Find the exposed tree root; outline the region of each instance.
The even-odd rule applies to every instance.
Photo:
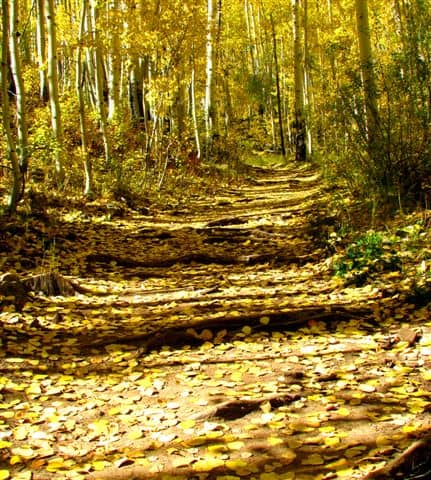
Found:
[[[143,261],[107,254],[89,254],[86,259],[89,264],[93,263],[106,264],[114,263],[115,265],[128,268],[169,268],[178,264],[188,265],[192,263],[207,265],[211,264],[224,265],[256,265],[261,263],[290,264],[297,264],[301,265],[319,258],[319,254],[301,255],[296,255],[282,251],[268,253],[245,255],[215,255],[202,252],[188,254],[167,258],[156,258],[151,260]]]
[[[390,462],[384,467],[374,471],[367,475],[363,480],[392,480],[396,479],[405,480],[431,480],[431,437],[416,441],[396,458]]]
[[[232,332],[245,326],[257,330],[274,331],[282,329],[296,329],[312,321],[337,322],[354,318],[370,319],[372,315],[371,307],[365,306],[355,307],[347,305],[335,305],[328,307],[320,306],[300,307],[287,309],[274,312],[265,310],[245,313],[241,316],[226,316],[222,319],[207,317],[200,319],[198,324],[188,317],[184,324],[173,328],[168,328],[159,322],[156,317],[153,322],[148,319],[149,330],[143,333],[132,335],[128,335],[118,331],[112,336],[107,336],[102,339],[86,339],[85,346],[101,346],[113,343],[132,343],[138,340],[148,350],[156,350],[166,345],[178,347],[185,345],[201,345],[206,339],[200,337],[193,329],[201,330],[206,329],[214,331],[227,328]],[[262,317],[266,317],[263,323]]]
[[[276,395],[254,399],[235,399],[220,403],[220,404],[193,418],[196,419],[206,419],[217,418],[225,420],[233,420],[244,417],[250,413],[259,409],[265,404],[269,404],[271,408],[277,408],[297,400],[301,396],[297,394],[278,394]]]

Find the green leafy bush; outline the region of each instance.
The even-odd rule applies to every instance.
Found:
[[[372,231],[364,234],[359,237],[350,245],[347,248],[344,255],[340,256],[333,264],[334,273],[338,276],[346,278],[349,282],[357,285],[361,285],[365,283],[369,275],[376,272],[399,270],[401,263],[397,252],[393,250],[390,242],[386,242],[381,233]]]

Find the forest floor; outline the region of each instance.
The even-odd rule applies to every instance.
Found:
[[[303,480],[341,478],[428,478],[431,461],[427,442],[431,424],[431,317],[427,301],[408,292],[418,274],[428,273],[429,243],[423,227],[408,226],[389,246],[403,262],[403,268],[368,268],[354,281],[334,275],[334,255],[343,256],[329,240],[337,235],[329,209],[331,194],[315,170],[307,166],[294,165],[287,168],[253,169],[247,182],[234,187],[218,186],[211,195],[198,194],[165,208],[149,208],[140,213],[126,209],[103,210],[96,203],[83,210],[57,208],[55,218],[29,219],[27,223],[2,222],[0,258],[3,273],[14,271],[22,278],[45,272],[71,281],[70,295],[41,294],[35,286],[28,304],[6,305],[12,291],[4,286],[0,322],[2,347],[0,355],[0,479],[131,479]]]

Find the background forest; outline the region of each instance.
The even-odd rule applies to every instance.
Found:
[[[197,1],[187,0],[2,0],[2,140],[0,147],[3,206],[12,213],[30,185],[37,190],[43,184],[60,191],[84,192],[87,197],[108,193],[124,199],[185,180],[195,174],[237,169],[242,157],[252,151],[276,151],[291,159],[316,161],[333,181],[343,180],[357,197],[365,196],[374,210],[385,204],[428,203],[431,154],[430,141],[431,90],[430,75],[431,14],[429,0],[326,0],[293,0],[287,3],[274,0]]]

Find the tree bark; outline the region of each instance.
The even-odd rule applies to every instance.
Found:
[[[295,99],[295,112],[293,130],[295,146],[295,159],[298,161],[306,161],[306,125],[304,113],[304,67],[302,39],[302,34],[300,26],[300,16],[301,0],[293,0],[294,47],[294,77]]]
[[[26,102],[23,77],[22,78],[21,59],[19,49],[19,39],[21,35],[18,28],[18,1],[11,0],[9,4],[9,44],[10,64],[11,72],[15,87],[17,131],[17,145],[16,149],[18,157],[20,170],[23,180],[28,168],[28,132],[26,110]]]
[[[378,141],[379,117],[377,101],[377,90],[375,80],[374,63],[372,51],[368,12],[368,4],[367,0],[355,0],[357,27],[358,42],[359,44],[360,64],[363,86],[365,104],[366,124],[368,147],[369,155],[372,160],[377,160],[378,152],[379,148]]]
[[[213,127],[214,122],[213,99],[214,77],[214,45],[213,38],[215,19],[215,10],[213,0],[207,0],[207,25],[206,48],[206,73],[205,96],[204,107],[205,129],[206,140],[205,145],[205,152],[206,160],[208,160],[212,144]]]
[[[279,67],[277,51],[277,44],[275,26],[272,14],[271,14],[270,18],[272,34],[273,44],[273,51],[275,71],[276,85],[277,99],[278,113],[279,131],[281,152],[283,157],[286,157],[286,152],[284,134],[283,121],[282,106],[281,95],[280,82]]]
[[[64,182],[65,174],[62,156],[63,150],[63,127],[62,122],[58,88],[57,55],[57,45],[56,32],[55,15],[54,0],[46,0],[45,4],[45,8],[47,32],[47,58],[49,95],[51,114],[51,120],[55,143],[55,175],[57,183],[61,186]]]
[[[84,90],[85,79],[83,67],[82,52],[83,40],[85,33],[85,28],[88,5],[88,0],[82,0],[81,7],[81,14],[79,30],[79,41],[76,54],[76,89],[78,100],[80,125],[81,143],[81,153],[83,161],[84,171],[84,195],[89,196],[93,195],[93,184],[92,165],[88,150],[88,138],[85,108]]]
[[[89,12],[90,21],[89,22],[93,36],[94,48],[93,46],[94,70],[94,90],[96,107],[104,146],[105,162],[108,166],[111,161],[111,146],[108,131],[106,107],[104,97],[104,73],[103,58],[101,48],[101,41],[99,37],[99,28],[98,24],[99,8],[99,2],[96,0],[92,0]]]
[[[44,0],[37,0],[36,32],[36,38],[37,60],[39,71],[39,97],[45,104],[49,99],[48,84],[46,70],[46,44],[45,13]]]
[[[2,40],[1,77],[2,109],[3,130],[5,138],[8,157],[11,167],[13,181],[11,191],[8,198],[8,210],[11,215],[15,214],[18,202],[22,191],[23,181],[16,149],[15,139],[11,130],[11,120],[9,99],[8,82],[7,80],[9,71],[8,66],[8,56],[9,50],[8,45],[10,33],[9,28],[10,13],[9,12],[9,0],[2,0]]]

